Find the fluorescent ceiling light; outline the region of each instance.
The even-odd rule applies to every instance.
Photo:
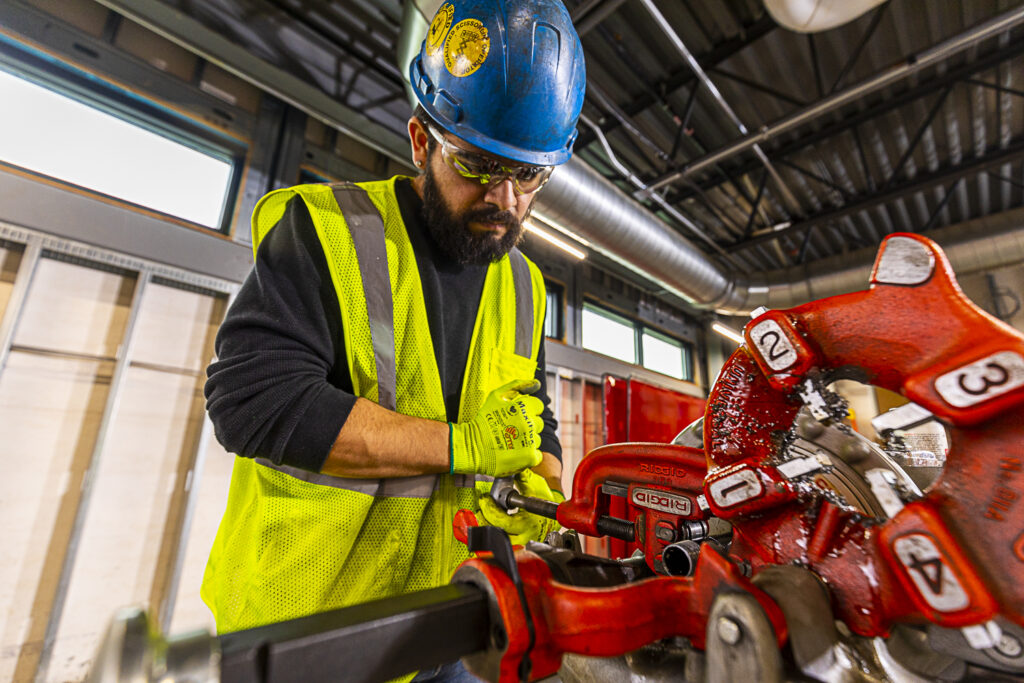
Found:
[[[717,322],[714,322],[711,327],[717,333],[734,341],[738,344],[742,344],[745,341],[742,335],[730,328]]]
[[[542,239],[564,251],[577,259],[583,260],[586,256],[586,253],[549,232],[538,227],[534,221],[526,221],[525,226],[526,230],[531,233],[536,235]]]

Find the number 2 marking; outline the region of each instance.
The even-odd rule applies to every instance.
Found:
[[[764,347],[766,338],[773,338],[768,354],[768,361],[776,361],[786,354],[787,349],[778,350],[777,348],[781,339],[781,335],[773,329],[762,336],[758,343],[759,347]]]
[[[798,353],[792,342],[784,333],[778,322],[770,318],[759,323],[750,330],[750,338],[764,362],[773,372],[780,372],[792,366],[798,360]]]

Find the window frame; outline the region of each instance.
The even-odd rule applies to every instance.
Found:
[[[638,347],[642,368],[684,381],[693,382],[693,350],[691,345],[686,341],[673,336],[663,331],[640,322],[639,326],[640,342]],[[674,346],[678,345],[681,361],[682,377],[675,377],[649,366],[644,361],[643,338],[646,333],[654,338]]]
[[[693,383],[695,378],[694,357],[695,351],[693,343],[646,323],[640,319],[615,310],[600,303],[588,297],[583,302],[582,311],[591,310],[598,314],[632,328],[634,336],[634,353],[635,359],[631,364],[676,380]],[[644,364],[643,338],[644,334],[649,334],[653,337],[673,345],[679,344],[682,363],[683,377],[678,378]],[[580,347],[594,353],[602,353],[585,347],[582,342],[583,336],[581,328]]]
[[[544,330],[545,338],[554,339],[563,343],[566,335],[566,288],[565,284],[552,278],[544,277],[544,281],[546,296]],[[551,313],[549,303],[553,287],[556,291],[557,314],[554,320],[554,324],[556,335],[547,335],[548,327],[547,323],[548,317]]]
[[[633,334],[633,339],[634,361],[628,361],[617,359],[635,365],[640,365],[640,351],[639,346],[640,338],[638,332],[638,322],[634,319],[613,310],[589,299],[585,299],[581,308],[581,322],[580,347],[586,350],[596,353],[602,353],[599,351],[595,351],[584,346],[583,341],[585,333],[582,328],[582,317],[588,309],[592,310],[599,315],[606,318],[632,328]]]
[[[250,149],[246,141],[161,105],[154,100],[125,89],[107,80],[84,71],[74,65],[37,54],[20,45],[0,40],[0,71],[48,90],[200,153],[226,163],[230,166],[230,175],[224,190],[217,225],[212,227],[155,208],[80,185],[65,179],[6,162],[0,161],[0,167],[9,168],[85,194],[108,200],[131,209],[140,210],[204,232],[230,236],[235,210],[238,204],[246,165]]]

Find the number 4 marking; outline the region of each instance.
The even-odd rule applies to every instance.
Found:
[[[942,593],[943,583],[943,572],[944,566],[940,558],[922,559],[910,552],[911,563],[907,565],[909,569],[914,570],[919,572],[933,593],[938,595]]]
[[[968,607],[970,603],[967,593],[939,550],[933,538],[923,533],[911,533],[896,538],[892,543],[892,549],[916,588],[919,595],[932,609],[946,613],[958,612]]]

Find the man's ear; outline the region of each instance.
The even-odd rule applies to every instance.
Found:
[[[428,155],[428,149],[429,135],[423,124],[417,117],[413,116],[408,120],[408,131],[411,147],[413,161],[416,166],[421,169],[425,166]]]

